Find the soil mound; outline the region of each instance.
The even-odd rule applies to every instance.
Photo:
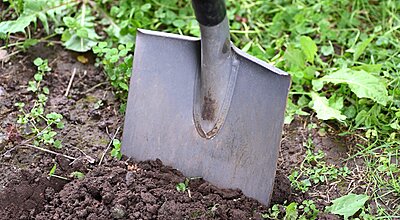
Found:
[[[176,188],[176,183],[185,182],[185,177],[178,171],[169,167],[163,166],[160,160],[136,163],[113,161],[96,168],[87,174],[83,180],[76,180],[66,184],[59,193],[49,192],[44,210],[35,217],[40,220],[57,219],[183,219],[261,219],[261,213],[266,212],[266,207],[254,200],[246,197],[238,190],[227,190],[218,188],[201,179],[193,179],[189,181],[187,189],[183,192],[179,192]]]

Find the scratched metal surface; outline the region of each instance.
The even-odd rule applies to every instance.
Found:
[[[138,160],[161,159],[164,163],[180,170],[187,176],[199,176],[220,187],[241,189],[245,195],[252,197],[265,204],[269,203],[274,181],[278,154],[288,90],[290,86],[290,77],[283,72],[234,48],[235,52],[240,63],[234,92],[226,120],[218,134],[211,139],[202,138],[198,133],[194,125],[193,116],[193,100],[196,74],[199,74],[200,56],[200,41],[194,38],[141,30],[137,35],[132,78],[131,78],[122,145],[122,153]]]

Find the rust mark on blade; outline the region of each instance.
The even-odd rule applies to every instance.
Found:
[[[203,101],[202,114],[202,119],[205,120],[212,121],[215,119],[215,115],[217,110],[217,105],[216,100],[212,98],[212,96],[210,92],[209,92],[206,94],[208,95],[203,97]]]
[[[215,126],[212,130],[207,133],[207,139],[209,139],[216,135],[217,131],[218,133],[219,127],[220,126],[216,125]]]

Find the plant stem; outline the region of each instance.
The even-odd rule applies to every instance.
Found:
[[[86,10],[86,6],[87,0],[83,0],[82,5],[81,22],[80,21],[81,27],[84,27],[85,18]],[[83,48],[83,39],[81,36],[80,42],[81,44],[81,48]]]

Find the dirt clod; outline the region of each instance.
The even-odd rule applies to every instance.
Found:
[[[77,218],[88,218],[94,216],[100,219],[160,219],[183,218],[196,218],[200,219],[211,218],[233,219],[256,218],[267,209],[256,201],[246,197],[237,190],[221,190],[200,179],[194,180],[189,185],[191,196],[186,192],[178,192],[175,187],[178,182],[168,182],[164,179],[185,179],[183,175],[172,168],[163,166],[159,161],[150,161],[138,163],[131,162],[127,165],[117,161],[112,161],[89,172],[83,180],[76,180],[69,183],[58,193],[51,198],[46,198],[46,209],[35,217],[38,219],[54,219],[54,215],[62,217]],[[137,166],[141,171],[135,173],[127,170],[128,166]],[[134,181],[128,183],[126,177],[128,173]],[[148,183],[152,183],[154,187],[148,187]]]
[[[4,186],[4,190],[0,194],[0,215],[1,219],[28,219],[28,217],[36,214],[43,209],[43,200],[51,194],[55,191],[59,191],[66,183],[66,181],[52,178],[50,180],[44,177],[39,177],[42,175],[37,172],[30,172],[27,170],[18,170],[13,177],[14,179]]]

